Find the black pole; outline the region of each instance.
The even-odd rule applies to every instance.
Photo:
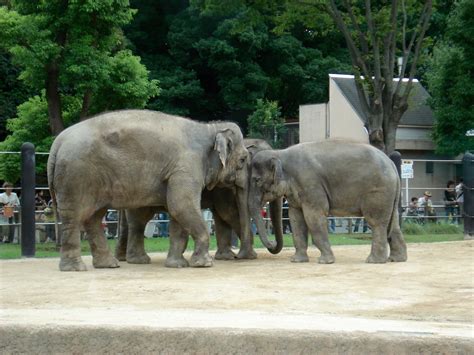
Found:
[[[398,174],[400,179],[400,187],[401,185],[401,156],[400,152],[396,151],[393,151],[389,156],[389,157],[394,163],[397,169]],[[402,213],[403,211],[401,205],[401,192],[400,190],[400,195],[398,207],[399,213],[399,224],[401,227],[402,223]]]
[[[21,222],[21,248],[23,257],[35,257],[35,165],[35,146],[31,143],[24,143],[21,148],[21,183],[22,187],[21,202],[22,207]]]
[[[462,211],[464,218],[464,239],[472,239],[474,236],[474,173],[474,154],[470,152],[465,152],[463,159],[463,190],[464,202],[462,207]]]

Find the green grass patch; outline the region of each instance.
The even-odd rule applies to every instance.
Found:
[[[430,228],[422,228],[422,232],[415,235],[405,232],[405,240],[409,243],[424,243],[463,240],[463,235],[459,227],[455,226],[457,233],[437,233],[448,229],[438,228],[434,225]],[[330,234],[330,241],[332,245],[358,245],[371,243],[371,234]],[[168,238],[151,238],[145,240],[145,248],[147,252],[168,252],[169,242]],[[16,259],[21,257],[21,247],[17,244],[0,244],[0,259]],[[36,258],[53,257],[59,257],[59,252],[54,243],[41,243],[36,245]],[[81,248],[82,255],[90,255],[90,249],[87,241],[81,241]],[[291,235],[284,235],[284,247],[293,247],[293,243]],[[254,240],[254,248],[264,248],[257,235]],[[216,237],[211,236],[210,250],[216,250]],[[113,250],[115,249],[116,240],[108,240],[109,247]],[[191,237],[188,246],[188,250],[192,250],[194,245]],[[435,231],[432,234],[427,232],[431,230]]]
[[[410,223],[404,223],[402,227],[402,231],[404,235],[435,235],[442,234],[440,235],[453,234],[463,234],[463,227],[459,225],[450,224],[444,223],[428,223],[424,224]]]

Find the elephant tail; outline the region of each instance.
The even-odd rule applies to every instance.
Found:
[[[56,242],[59,246],[60,242],[60,236],[58,223],[60,220],[58,211],[56,193],[54,187],[54,182],[56,162],[57,156],[59,149],[60,144],[57,138],[53,143],[51,147],[50,152],[48,159],[47,165],[47,169],[48,185],[50,193],[52,206],[55,218],[55,228]]]
[[[390,235],[392,231],[394,224],[399,223],[399,208],[398,210],[399,205],[401,188],[400,178],[399,177],[395,167],[394,167],[397,174],[396,183],[397,185],[395,198],[394,200],[392,213],[391,218],[389,222],[387,233],[387,237],[390,238]]]

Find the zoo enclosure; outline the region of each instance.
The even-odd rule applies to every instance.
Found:
[[[436,211],[436,216],[407,216],[404,211],[401,219],[415,219],[422,222],[427,218],[439,220],[445,220],[449,219],[454,222],[461,221],[462,214],[448,216],[444,213],[445,205],[440,197],[447,187],[439,185],[440,178],[432,180],[438,182],[438,186],[411,186],[408,179],[402,179],[402,210],[407,211],[407,205],[408,197],[413,195],[418,197],[428,190],[433,192],[433,207]],[[328,216],[328,226],[335,226],[334,232],[343,233],[353,233],[352,227],[359,224],[363,218],[350,216],[344,217],[334,217]],[[0,220],[0,227],[5,226],[15,229],[15,235],[14,239],[17,243],[21,241],[20,225],[22,225],[21,206],[15,210],[13,222],[10,220],[8,224],[5,223],[5,219]],[[61,223],[43,221],[40,217],[44,214],[44,210],[35,210],[35,240],[40,239],[37,233],[47,226],[55,225]],[[458,165],[463,162],[460,160],[433,160],[413,159],[413,162],[439,164],[453,163]],[[157,225],[164,225],[170,221],[163,218],[159,219],[155,218],[149,222],[153,227],[154,233],[156,235]],[[456,181],[459,174],[457,168],[449,172],[444,174],[444,180],[448,179]],[[104,228],[118,227],[118,220],[103,220]],[[213,221],[212,214],[206,213],[205,219],[208,224],[210,230],[212,230]],[[287,216],[287,207],[283,207],[283,221],[284,225],[289,225],[289,219]],[[20,155],[21,152],[0,152],[0,155]],[[48,152],[35,152],[35,156],[49,156]],[[35,191],[49,191],[48,187],[35,187]],[[22,188],[15,186],[14,190],[20,193],[20,198]],[[270,218],[264,217],[267,222],[267,226],[270,227]],[[362,226],[357,228],[362,231],[366,228]],[[266,210],[268,216],[268,204]],[[433,172],[439,169],[432,169]],[[112,212],[115,210],[110,210],[107,212]],[[119,228],[111,228],[116,230]]]

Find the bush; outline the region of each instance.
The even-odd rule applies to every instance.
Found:
[[[410,235],[417,235],[426,234],[423,228],[420,224],[412,223],[403,223],[402,228],[402,230],[403,234]]]
[[[429,223],[422,225],[415,223],[408,223],[404,222],[402,226],[402,230],[403,234],[409,235],[442,234],[459,234],[463,232],[461,226],[450,224],[443,223],[439,224],[433,223]]]

